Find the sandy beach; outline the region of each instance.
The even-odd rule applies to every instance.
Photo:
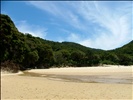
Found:
[[[1,99],[4,100],[56,100],[119,100],[132,100],[133,98],[133,92],[132,94],[133,88],[133,66],[108,66],[104,67],[93,67],[73,68],[61,68],[41,69],[36,69],[18,73],[16,74],[5,73],[1,73]]]

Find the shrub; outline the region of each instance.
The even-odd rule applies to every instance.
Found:
[[[6,61],[2,63],[1,62],[0,68],[1,66],[1,70],[7,71],[13,73],[17,73],[19,70],[20,69],[18,64],[16,64],[12,61],[6,60],[8,61]]]

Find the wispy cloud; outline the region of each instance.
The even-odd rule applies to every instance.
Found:
[[[34,6],[40,9],[49,13],[50,14],[54,15],[54,17],[56,17],[65,22],[76,28],[81,29],[85,29],[85,27],[81,21],[80,19],[79,21],[79,17],[80,16],[76,15],[76,11],[74,10],[77,10],[73,8],[75,7],[73,7],[71,2],[63,1],[51,1],[53,2],[49,1],[44,1],[46,2],[41,1],[37,2],[38,1],[30,1],[29,3]]]
[[[48,12],[56,16],[59,15],[61,15],[61,10],[59,10],[57,6],[58,6],[58,3],[54,1],[50,2],[52,1],[44,1],[46,2],[42,1],[37,2],[39,1],[30,1],[26,4],[30,4],[29,3],[34,6],[40,9]]]
[[[32,25],[27,23],[27,21],[18,21],[20,22],[16,21],[15,25],[16,23],[16,26],[20,32],[24,33],[28,33],[34,35],[32,36],[40,37],[45,39],[47,33],[47,29],[43,27],[41,27],[37,25]]]
[[[79,35],[74,33],[70,33],[70,34],[67,38],[67,40],[72,42],[76,42],[80,40],[80,36]]]
[[[120,46],[125,43],[129,42],[129,41],[133,39],[131,37],[132,33],[131,28],[132,24],[131,19],[132,21],[132,13],[133,13],[130,7],[131,7],[131,5],[128,6],[130,6],[129,8],[125,9],[125,6],[121,7],[121,10],[118,10],[121,12],[115,12],[117,11],[119,7],[116,7],[115,9],[104,7],[106,6],[101,5],[97,2],[93,2],[94,6],[90,7],[90,2],[87,6],[86,4],[88,3],[82,3],[81,9],[82,8],[80,12],[86,20],[91,21],[96,24],[99,25],[100,28],[97,28],[97,30],[95,30],[94,38],[93,39],[89,38],[82,41],[81,40],[81,44],[92,47],[97,48],[108,49],[112,49]],[[100,33],[95,33],[98,32]]]
[[[120,46],[132,40],[131,34],[132,36],[132,27],[131,29],[132,24],[131,19],[132,21],[132,15],[133,13],[131,9],[132,6],[130,4],[128,5],[124,4],[126,5],[122,7],[118,6],[115,7],[117,8],[108,8],[105,4],[105,3],[101,5],[100,4],[99,2],[95,2],[89,3],[88,4],[83,2],[81,7],[80,12],[86,20],[93,22],[91,23],[96,23],[96,25],[99,25],[99,28],[96,28],[95,32],[93,36],[93,38],[88,38],[84,40],[80,41],[80,43],[86,46],[94,47],[95,48],[108,49],[112,49]]]
[[[132,33],[133,26],[132,28],[133,20],[132,22],[133,10],[133,3],[129,2],[131,1],[120,2],[114,1],[116,2],[110,1],[111,2],[101,1],[103,2],[95,1],[76,1],[78,2],[71,1],[65,2],[67,1],[58,2],[60,1],[44,1],[46,2],[41,1],[37,2],[38,1],[31,1],[30,4],[42,10],[47,12],[57,18],[65,22],[69,25],[78,30],[82,33],[85,33],[83,34],[77,34],[80,32],[74,32],[70,30],[68,30],[72,32],[69,32],[68,37],[62,37],[62,40],[75,40],[75,42],[77,42],[83,45],[90,47],[103,49],[107,50],[108,49],[113,49],[117,47],[121,46],[132,40],[132,36],[133,32]]]

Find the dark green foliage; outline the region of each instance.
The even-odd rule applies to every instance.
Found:
[[[118,54],[119,60],[119,64],[122,65],[133,65],[133,56],[126,54],[120,54],[119,56]]]
[[[39,59],[37,63],[38,68],[48,68],[52,66],[54,62],[53,53],[53,52],[50,46],[49,46],[45,44],[46,45],[38,45],[38,47],[36,48],[38,51]]]
[[[54,60],[53,56],[53,52],[51,48],[51,47],[46,44],[42,40],[32,36],[33,35],[27,34],[23,35],[25,34],[19,32],[16,28],[14,24],[8,16],[6,15],[1,14],[1,21],[0,44],[0,62],[1,66],[4,62],[8,61],[10,62],[12,61],[13,63],[18,65],[21,70],[29,68],[36,68],[34,67],[43,68],[47,68],[53,65]],[[12,68],[14,68],[13,66]]]
[[[114,49],[116,50],[108,51],[111,53],[115,53],[118,58],[117,62],[118,60],[118,64],[123,65],[133,65],[133,39],[131,42],[127,44],[120,48]]]
[[[16,30],[18,29],[16,29],[14,24],[10,18],[6,15],[1,15],[1,19],[0,24],[1,22],[0,31],[0,49],[1,47],[0,51],[1,55],[0,53],[0,61],[7,60],[8,60],[9,52],[11,48],[10,49],[10,44],[12,40],[13,33],[18,31]]]
[[[39,58],[38,53],[37,51],[32,51],[27,54],[28,55],[26,59],[27,59],[29,65],[28,66],[32,68],[34,65],[35,67],[35,65]]]
[[[71,55],[71,58],[73,62],[72,63],[73,66],[79,66],[79,67],[83,66],[84,62],[85,58],[84,60],[85,56],[85,53],[81,51],[76,50],[78,51],[73,51]]]
[[[28,33],[24,34],[19,32],[15,26],[12,20],[6,15],[1,14],[1,19],[0,24],[1,22],[0,31],[0,64],[3,68],[10,64],[9,68],[13,69],[22,70],[29,68],[49,68],[53,66],[61,67],[68,66],[78,66],[80,67],[85,66],[89,66],[105,64],[129,65],[133,65],[133,41],[132,41],[128,44],[120,48],[113,50],[106,51],[98,49],[94,49],[86,47],[76,43],[68,42],[61,42],[63,43],[45,40],[38,37],[35,37]]]
[[[102,59],[101,63],[104,64],[119,64],[119,60],[118,56],[114,53],[109,52],[105,52],[104,55],[103,53],[101,57]]]

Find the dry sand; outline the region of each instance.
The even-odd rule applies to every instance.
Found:
[[[132,77],[133,70],[133,66],[126,67],[120,66],[111,66],[107,67],[94,67],[74,68],[59,68],[43,69],[30,70],[27,72],[25,72],[25,75],[20,75],[23,73],[15,74],[1,74],[1,99],[4,100],[6,99],[11,100],[61,100],[119,100],[132,100],[133,98],[133,92],[132,94],[133,86],[133,81],[132,83],[133,75]]]

